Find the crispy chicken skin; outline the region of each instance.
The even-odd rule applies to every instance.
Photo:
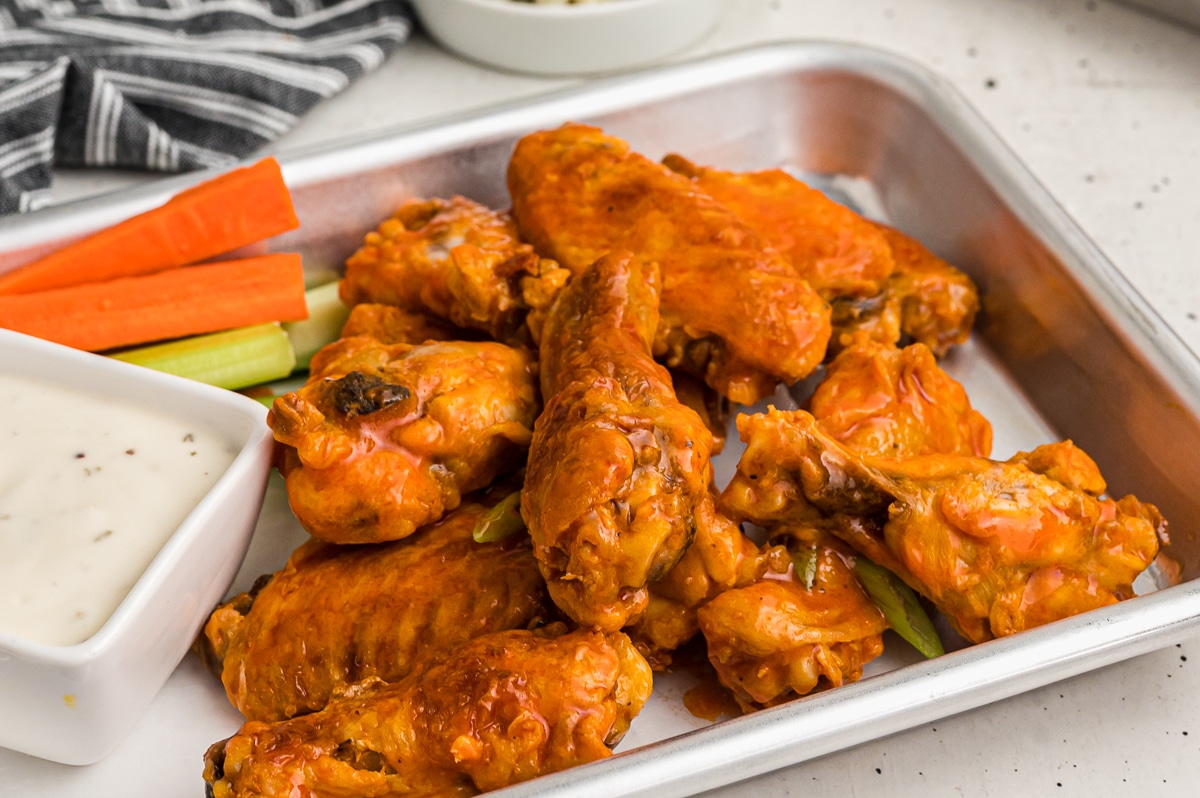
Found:
[[[606,757],[650,696],[652,674],[625,635],[579,631],[555,637],[524,630],[485,635],[441,656],[424,661],[406,678],[391,684],[365,682],[318,712],[279,723],[248,722],[233,737],[210,747],[205,759],[204,777],[212,798],[311,798],[449,796],[472,795]]]
[[[929,347],[938,357],[943,356],[952,346],[962,344],[967,340],[980,306],[978,289],[967,275],[940,259],[917,240],[887,225],[872,223],[888,240],[895,262],[895,269],[881,293],[873,297],[837,299],[833,304],[834,350],[856,331],[866,332],[875,340],[886,343],[896,343],[902,334]]]
[[[626,631],[655,670],[663,670],[671,665],[673,651],[686,643],[700,631],[696,610],[724,591],[754,582],[767,570],[770,556],[783,554],[782,549],[773,547],[761,552],[756,544],[740,530],[740,526],[719,512],[710,497],[697,506],[695,538],[679,562],[659,581],[649,583],[649,600],[645,614]]]
[[[672,383],[679,401],[695,411],[700,417],[713,436],[712,456],[716,456],[722,452],[732,416],[731,404],[727,399],[697,378],[683,371],[675,370],[670,372]]]
[[[459,327],[480,330],[501,341],[515,338],[531,306],[547,304],[570,275],[552,262],[538,258],[530,246],[521,242],[510,217],[458,196],[451,199],[411,200],[366,237],[363,247],[346,262],[346,274],[339,291],[345,304],[376,303],[387,304],[444,319]]]
[[[957,454],[987,457],[991,452],[992,430],[989,422],[972,408],[964,388],[939,367],[931,350],[920,342],[901,349],[871,340],[866,334],[858,333],[827,367],[826,375],[809,400],[809,411],[831,436],[858,453],[892,457],[904,457],[928,454]]]
[[[739,430],[748,449],[721,500],[735,515],[763,523],[782,518],[811,518],[813,513],[867,519],[860,536],[845,536],[852,546],[872,537],[872,524],[880,528],[874,545],[893,555],[890,562],[868,549],[862,553],[891,569],[930,599],[966,639],[979,643],[1134,596],[1132,581],[1153,561],[1166,537],[1166,523],[1155,507],[1128,496],[1118,501],[1097,497],[1104,483],[1094,463],[1069,442],[1051,444],[1003,462],[968,456],[936,455],[890,459],[853,453],[824,432],[814,418],[803,410],[787,413],[772,409],[768,414],[739,417]]]
[[[368,336],[384,344],[406,343],[417,344],[429,341],[472,340],[475,336],[454,326],[427,316],[390,305],[365,303],[352,306],[347,320],[342,329],[340,337]]]
[[[518,469],[532,435],[532,427],[539,408],[534,363],[528,352],[492,342],[429,342],[419,345],[383,344],[366,336],[339,339],[313,357],[308,384],[275,400],[267,419],[278,442],[285,445],[283,468],[290,504],[300,523],[313,536],[336,543],[368,543],[404,538],[459,505],[462,494],[485,487],[500,475]]]
[[[554,258],[577,277],[603,254],[618,250],[632,251],[640,261],[658,263],[662,273],[661,322],[654,337],[654,353],[672,366],[690,370],[733,401],[749,405],[771,393],[777,381],[792,383],[810,373],[823,359],[830,332],[828,308],[790,263],[729,211],[696,188],[686,178],[630,150],[625,142],[593,127],[572,124],[526,136],[518,142],[507,172],[514,215],[523,235],[546,257]]]
[[[489,507],[467,502],[439,522],[402,541],[360,546],[343,546],[312,540],[297,549],[284,568],[250,594],[240,594],[215,610],[204,630],[231,703],[250,720],[280,720],[322,709],[336,690],[369,677],[393,682],[408,674],[417,658],[491,632],[526,627],[545,615],[545,586],[534,561],[528,536],[515,534],[493,543],[477,543],[471,536],[476,523]]]
[[[777,566],[751,585],[723,592],[698,610],[699,622],[707,644],[709,658],[722,682],[734,695],[745,711],[775,705],[823,686],[834,687],[860,679],[864,665],[883,653],[882,635],[888,626],[880,610],[870,601],[848,564],[852,556],[840,542],[808,528],[802,531],[790,530],[789,546],[804,550],[804,556],[812,557],[811,583],[793,567]]]
[[[784,171],[777,169],[738,173],[698,166],[676,154],[670,154],[662,162],[671,170],[692,179],[696,187],[723,205],[790,260],[799,273],[827,301],[840,297],[871,297],[880,293],[895,266],[890,243],[875,225]]]
[[[546,407],[535,428],[521,501],[521,512],[535,544],[535,553],[554,602],[577,623],[613,632],[638,619],[648,602],[647,583],[661,578],[682,556],[694,535],[696,507],[709,496],[711,435],[697,414],[676,399],[668,373],[650,355],[650,339],[658,323],[658,270],[625,252],[607,256],[573,279],[551,308],[541,340],[541,378]]]
[[[896,269],[886,290],[899,297],[902,332],[914,340],[925,344],[938,356],[944,355],[950,347],[966,342],[980,306],[978,290],[973,281],[965,274],[939,258],[917,240],[888,225],[876,224],[889,241],[896,263]]]

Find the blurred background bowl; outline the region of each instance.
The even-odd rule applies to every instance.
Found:
[[[615,71],[648,64],[674,53],[697,41],[712,28],[728,5],[727,0],[610,0],[572,5],[527,3],[514,0],[413,0],[413,5],[426,31],[446,48],[483,64],[519,72],[544,75],[584,75]]]
[[[134,725],[187,652],[213,607],[224,597],[246,553],[263,500],[274,442],[262,405],[239,394],[0,329],[0,372],[68,389],[84,397],[95,397],[176,417],[211,431],[236,455],[223,474],[173,532],[110,617],[96,633],[79,644],[56,646],[0,632],[0,746],[73,766],[94,763],[109,753]],[[120,499],[136,504],[139,496],[125,496]]]

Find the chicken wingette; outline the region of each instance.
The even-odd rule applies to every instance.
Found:
[[[850,553],[841,542],[812,528],[785,529],[795,561],[780,569],[778,563],[751,584],[721,593],[698,609],[699,623],[707,644],[708,656],[720,679],[745,710],[771,706],[822,687],[835,687],[860,679],[864,665],[883,653],[882,633],[889,627],[880,610],[870,601],[852,570]]]
[[[582,630],[558,636],[521,630],[489,634],[423,661],[406,677],[391,684],[371,680],[349,688],[321,711],[276,723],[249,721],[230,739],[212,745],[205,758],[204,778],[212,798],[306,798],[468,796],[609,756],[651,693],[651,671],[625,635]]]
[[[731,211],[789,260],[802,276],[827,301],[845,297],[870,297],[879,295],[895,267],[891,246],[881,230],[849,208],[836,202],[784,171],[776,169],[740,173],[699,166],[676,154],[670,154],[662,162],[671,170],[691,179],[695,186]]]
[[[992,431],[990,423],[972,407],[964,388],[939,366],[931,350],[920,342],[901,349],[889,344],[877,342],[860,332],[831,362],[808,403],[808,409],[830,435],[858,453],[890,457],[903,457],[930,454],[961,454],[987,457],[991,453]]]
[[[663,160],[665,165],[692,180],[694,185],[723,205],[771,245],[788,257],[799,272],[832,306],[833,334],[829,345],[834,352],[842,346],[844,337],[860,330],[881,343],[898,343],[902,334],[929,347],[938,356],[966,340],[979,307],[978,291],[968,276],[936,256],[915,239],[889,226],[868,220],[784,171],[775,169],[739,173],[699,166],[674,153]]]
[[[792,383],[810,373],[823,359],[830,333],[829,308],[788,261],[731,212],[693,186],[689,180],[631,150],[625,142],[592,126],[569,125],[531,134],[518,141],[507,171],[514,216],[523,236],[544,256],[556,260],[577,278],[601,256],[618,250],[631,252],[640,261],[659,265],[662,275],[661,322],[653,332],[654,352],[673,368],[687,369],[735,402],[750,404],[772,393],[777,382]]]
[[[346,304],[374,303],[391,305],[446,320],[459,327],[483,331],[498,341],[520,340],[520,330],[530,309],[547,305],[570,275],[552,262],[539,258],[530,246],[520,241],[511,217],[459,196],[449,199],[410,200],[366,237],[363,246],[346,262],[346,275],[340,286],[340,295]]]
[[[528,535],[511,535],[497,542],[479,543],[472,538],[473,529],[490,507],[467,502],[435,524],[401,541],[346,547],[311,539],[292,554],[284,568],[217,608],[203,630],[210,667],[220,676],[231,703],[250,720],[281,720],[321,709],[338,690],[369,677],[393,682],[408,674],[417,659],[490,632],[527,627],[546,616],[545,586],[534,561]]]
[[[889,568],[930,600],[967,640],[980,643],[1134,596],[1133,580],[1153,562],[1166,538],[1166,523],[1155,507],[1130,496],[1117,500],[1101,497],[1106,486],[1094,462],[1069,442],[1050,444],[1001,462],[979,457],[948,455],[888,458],[856,454],[828,435],[809,413],[772,411],[739,419],[739,431],[748,445],[733,482],[722,496],[724,506],[738,517],[764,523],[821,516],[841,520],[829,527],[876,562]],[[839,526],[854,526],[847,519],[858,519],[859,535],[844,535]]]

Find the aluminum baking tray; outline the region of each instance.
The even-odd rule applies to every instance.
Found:
[[[920,663],[896,640],[860,682],[757,713],[710,725],[683,710],[682,694],[693,683],[685,672],[656,679],[655,695],[613,758],[497,792],[502,796],[681,796],[721,786],[991,702],[1173,643],[1200,625],[1200,545],[1195,528],[1200,511],[1200,364],[954,90],[938,76],[899,58],[856,46],[815,43],[769,46],[605,81],[455,119],[298,154],[284,162],[303,226],[273,246],[303,251],[309,269],[336,268],[376,223],[408,196],[461,193],[498,207],[505,207],[504,166],[514,142],[526,132],[572,120],[597,123],[654,158],[675,150],[697,161],[737,170],[781,166],[802,174],[837,197],[902,228],[972,275],[981,287],[985,307],[972,341],[945,361],[996,428],[996,457],[1055,438],[1070,437],[1096,458],[1116,495],[1132,492],[1159,505],[1172,524],[1172,556],[1181,564],[1181,584],[1146,578],[1142,598]],[[141,794],[199,794],[200,757],[208,744],[231,733],[241,722],[219,686],[190,658],[181,665],[138,728],[107,760],[78,770],[0,751],[0,795],[85,796],[126,793],[133,777]],[[189,176],[0,223],[0,272],[56,243],[151,206],[199,177]],[[275,479],[238,587],[280,564],[302,537]],[[733,445],[717,464],[718,479],[727,478],[738,453]]]

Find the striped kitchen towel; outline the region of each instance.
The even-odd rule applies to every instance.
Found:
[[[26,211],[48,204],[52,166],[103,166],[177,172],[230,163],[248,155],[288,130],[308,109],[375,67],[411,33],[411,16],[403,0],[0,0],[0,213]]]

